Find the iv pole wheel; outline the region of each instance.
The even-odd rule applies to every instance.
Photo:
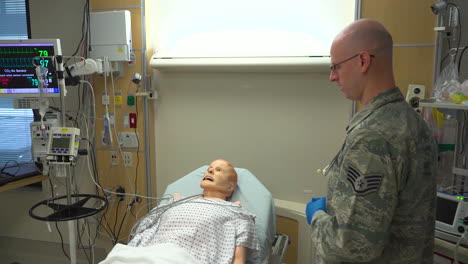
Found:
[[[42,221],[54,222],[76,220],[76,219],[85,218],[96,214],[104,210],[108,205],[108,201],[103,197],[97,195],[89,194],[72,194],[71,196],[74,202],[70,205],[66,204],[67,199],[67,195],[60,196],[41,201],[30,208],[29,215],[33,218]],[[36,214],[38,208],[52,209],[53,213],[48,214],[47,216],[43,216]],[[85,207],[84,205],[89,202],[91,202],[91,207]],[[63,200],[65,203],[57,203]]]

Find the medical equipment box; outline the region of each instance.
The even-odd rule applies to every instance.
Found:
[[[90,32],[91,54],[92,58],[97,59],[102,59],[107,57],[109,61],[131,61],[132,44],[131,21],[130,11],[124,9],[123,11],[95,12],[90,13]]]
[[[463,236],[465,232],[468,232],[468,197],[461,195],[454,195],[442,192],[437,192],[436,216],[435,237],[455,243]],[[460,241],[466,245],[466,242]]]
[[[55,157],[60,156],[64,156],[75,157],[78,155],[79,139],[80,133],[80,129],[72,127],[52,127],[52,128],[49,134],[49,141],[47,155]]]

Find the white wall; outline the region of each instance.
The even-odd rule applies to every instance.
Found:
[[[85,0],[34,0],[29,1],[30,7],[31,28],[32,38],[59,38],[61,41],[63,55],[71,55],[75,50],[81,37],[81,24],[84,4]],[[35,192],[24,190],[14,190],[0,193],[0,211],[2,211],[2,218],[0,228],[0,236],[7,236],[37,240],[53,241],[55,242],[60,241],[59,236],[53,224],[51,226],[53,233],[48,233],[46,223],[31,218],[28,214],[29,209],[36,203],[51,197],[50,193]],[[76,97],[70,96],[71,100],[67,100],[67,110],[73,110],[76,103]],[[77,181],[81,183],[90,177],[86,174],[81,173],[77,175]],[[61,230],[66,243],[68,230],[67,226],[61,224]],[[77,92],[70,88],[68,92],[73,95]],[[55,99],[57,105],[59,100]],[[60,195],[65,195],[63,191]],[[80,169],[82,172],[87,170]]]
[[[320,174],[316,173],[316,169],[325,167],[339,149],[343,141],[352,103],[344,98],[338,87],[328,81],[328,73],[248,73],[198,72],[186,73],[164,72],[157,76],[156,84],[159,90],[159,98],[156,102],[156,174],[157,194],[161,195],[168,184],[197,168],[217,158],[224,158],[230,161],[236,166],[246,168],[253,172],[272,193],[275,198],[299,202],[308,201],[311,196],[320,196],[326,194],[326,178]],[[312,194],[304,194],[304,190],[312,190]]]

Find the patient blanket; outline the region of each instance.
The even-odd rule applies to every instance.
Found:
[[[121,244],[116,244],[108,255],[105,260],[102,261],[98,264],[202,264],[184,250],[172,244],[161,244],[145,247],[140,247],[136,248]]]
[[[143,219],[138,228],[137,233],[128,245],[136,247],[144,247],[159,244],[174,244],[184,249],[194,257],[203,263],[232,263],[235,247],[240,246],[247,247],[249,253],[248,257],[254,257],[261,249],[255,226],[254,220],[255,216],[245,210],[239,205],[226,201],[207,199],[200,197],[179,199],[170,204],[156,209],[156,213],[150,213]]]

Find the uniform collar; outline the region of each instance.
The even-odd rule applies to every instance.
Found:
[[[389,103],[396,102],[396,101],[405,100],[401,92],[398,87],[396,87],[379,94],[373,98],[351,119],[350,123],[346,129],[348,135],[355,127],[366,119],[377,109]]]

